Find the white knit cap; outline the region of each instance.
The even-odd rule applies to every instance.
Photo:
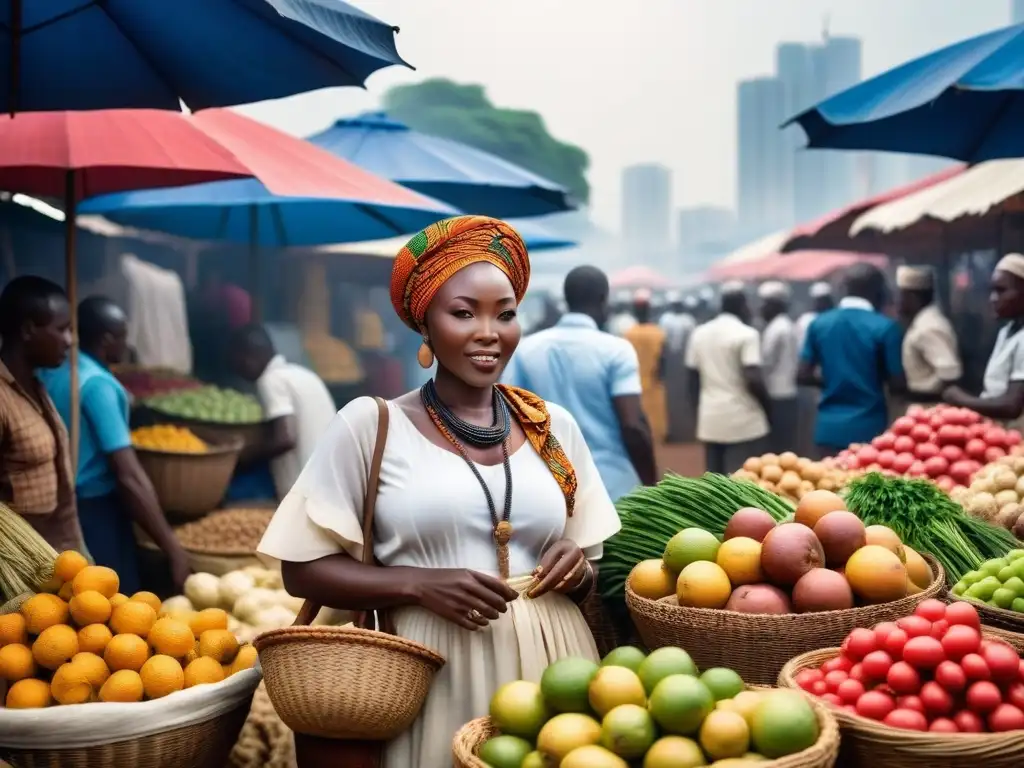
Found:
[[[700,302],[698,298],[693,296],[686,296],[683,300],[684,309],[685,308],[692,311],[696,309],[700,306]]]
[[[729,280],[722,284],[720,290],[720,294],[723,295],[741,294],[746,292],[746,286],[742,281],[736,280]]]
[[[636,304],[650,304],[652,301],[652,291],[646,288],[639,288],[632,294],[632,302]]]
[[[780,281],[768,281],[761,284],[758,288],[757,295],[763,300],[771,299],[782,300],[788,300],[790,295],[790,291],[787,285]]]
[[[1024,255],[1017,253],[1012,253],[1002,257],[995,267],[995,271],[1002,271],[1013,275],[1024,280]]]
[[[899,289],[914,291],[922,291],[934,288],[934,279],[932,270],[927,267],[899,266],[896,272],[896,284]]]
[[[832,288],[830,284],[826,282],[820,281],[813,283],[810,287],[809,292],[810,298],[824,298],[832,295]]]

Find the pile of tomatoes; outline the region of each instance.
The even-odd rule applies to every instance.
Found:
[[[948,605],[934,599],[921,602],[914,614],[893,622],[883,622],[871,629],[855,628],[843,642],[840,654],[816,669],[803,669],[795,678],[802,689],[854,714],[894,727],[912,730],[953,733],[1001,732],[1024,729],[1024,663],[1015,649],[1000,640],[982,636],[978,613],[971,604],[959,600]]]
[[[947,492],[960,485],[969,485],[972,477],[983,465],[998,460],[1022,442],[1019,431],[1005,429],[969,409],[940,404],[930,408],[911,406],[906,415],[895,420],[888,430],[868,444],[851,446],[836,457],[840,466],[849,469],[863,469],[931,479]]]

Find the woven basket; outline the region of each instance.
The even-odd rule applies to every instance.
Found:
[[[389,741],[409,728],[421,711],[435,674],[445,663],[443,657],[420,643],[381,632],[353,627],[293,626],[262,633],[254,641],[264,673],[266,689],[277,712],[288,727],[299,733],[327,738]]]
[[[208,451],[201,453],[188,453],[161,451],[145,448],[135,448],[140,462],[152,482],[164,512],[180,519],[193,519],[201,517],[216,508],[224,496],[229,485],[243,445],[240,439],[205,438],[209,444]]]
[[[935,576],[931,585],[920,593],[887,603],[836,611],[783,615],[747,614],[725,610],[682,607],[671,597],[655,600],[640,597],[626,585],[626,603],[644,644],[651,649],[666,646],[677,646],[687,649],[700,669],[726,667],[733,669],[751,684],[774,685],[780,671],[790,658],[818,648],[838,646],[852,629],[898,619],[911,613],[920,602],[940,594],[944,586],[945,576],[942,565],[925,554]]]
[[[1024,759],[1024,731],[990,734],[941,734],[893,728],[835,707],[829,707],[840,726],[842,737],[840,765],[852,768],[964,768],[968,766],[991,768],[1018,768]],[[794,676],[803,669],[818,666],[839,654],[839,648],[828,648],[802,654],[790,660],[779,675],[779,687],[798,689]],[[998,637],[1005,637],[998,633],[990,633]]]
[[[265,438],[268,422],[260,422],[248,424],[225,424],[181,417],[144,405],[137,408],[134,415],[136,423],[141,424],[163,423],[186,427],[205,440],[229,441],[240,440],[245,447],[257,444]]]
[[[830,768],[835,765],[840,745],[840,736],[837,722],[824,705],[812,700],[812,705],[816,710],[821,730],[818,742],[807,750],[775,760],[758,762],[755,766],[767,768]],[[488,716],[470,721],[455,733],[452,746],[454,768],[488,768],[487,764],[480,760],[477,754],[482,744],[499,733]]]

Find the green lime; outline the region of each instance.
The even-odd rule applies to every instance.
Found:
[[[575,712],[589,714],[591,710],[588,699],[588,687],[599,669],[597,664],[587,659],[574,657],[569,657],[554,662],[545,669],[540,683],[545,702],[554,712]]]
[[[965,574],[960,581],[962,583],[967,587],[971,586],[984,578],[984,574],[977,570],[972,570]]]
[[[1024,598],[1019,597],[1015,598],[1011,605],[1010,609],[1016,612],[1020,612],[1024,613]]]
[[[635,759],[643,756],[654,742],[657,736],[655,723],[647,709],[637,705],[625,704],[614,708],[607,713],[602,721],[601,743],[605,748],[626,759]]]
[[[1024,549],[1017,549],[1009,552],[1005,557],[1008,561],[1013,562],[1020,560],[1024,557]]]
[[[703,672],[699,678],[708,688],[716,701],[731,699],[745,689],[745,684],[741,677],[731,669],[718,667],[709,669]]]
[[[990,601],[994,605],[1000,608],[1007,609],[1010,607],[1014,599],[1016,599],[1016,595],[1014,591],[1006,588],[1000,588],[995,590]]]
[[[995,591],[1002,587],[1002,583],[994,576],[988,576],[983,579],[972,586],[967,590],[967,596],[986,602],[991,599]]]
[[[754,712],[751,729],[752,741],[757,752],[771,758],[777,758],[803,751],[811,746],[819,739],[819,724],[814,709],[804,696],[794,691],[775,691],[766,695]]]
[[[1015,575],[1004,582],[1003,587],[1006,589],[1012,590],[1017,597],[1024,597],[1024,580]]]
[[[985,562],[979,569],[985,576],[996,576],[1002,568],[1008,564],[1004,558],[997,558]]]
[[[693,676],[685,674],[675,674],[665,678],[654,688],[648,703],[648,708],[653,718],[666,734],[689,735],[696,733],[704,719],[713,710],[715,705],[712,693],[700,680]]]
[[[646,654],[641,650],[634,646],[622,646],[614,649],[607,654],[601,662],[601,666],[620,666],[628,668],[635,672],[639,670],[640,666],[646,658]]]
[[[647,694],[650,695],[658,683],[666,677],[679,674],[696,676],[700,673],[691,656],[683,649],[671,645],[652,651],[640,666],[638,673]]]
[[[670,539],[664,550],[663,561],[668,569],[677,574],[682,572],[684,568],[694,562],[701,561],[715,562],[720,543],[715,535],[705,530],[698,528],[687,528],[678,533]]]
[[[1015,567],[1011,564],[1008,564],[999,570],[997,577],[1003,584],[1016,575]]]
[[[953,586],[951,591],[954,595],[959,596],[963,595],[968,587],[962,581]]]
[[[534,750],[531,743],[519,737],[507,735],[499,735],[488,740],[480,747],[479,758],[491,768],[521,768],[524,760]]]

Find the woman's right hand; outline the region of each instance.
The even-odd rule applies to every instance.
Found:
[[[507,603],[517,598],[519,594],[500,579],[468,569],[424,569],[419,573],[416,588],[417,604],[437,615],[468,630],[477,630],[484,627],[507,611]]]

